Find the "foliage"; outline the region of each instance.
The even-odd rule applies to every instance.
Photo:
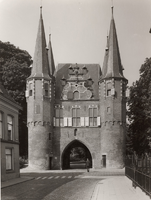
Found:
[[[85,160],[86,158],[86,154],[84,148],[80,147],[75,147],[71,149],[71,153],[70,156],[72,160]]]
[[[141,66],[140,71],[140,76],[139,80],[132,84],[134,85],[130,87],[130,96],[128,100],[128,105],[129,109],[128,110],[128,116],[130,123],[128,130],[130,138],[130,142],[133,148],[133,151],[136,151],[138,155],[139,154],[150,151],[149,150],[148,139],[151,135],[151,58],[147,59],[146,59],[145,63]]]
[[[20,149],[20,155],[27,155],[27,149],[28,139],[26,123],[27,117],[27,108],[25,96],[26,80],[27,76],[28,78],[30,74],[30,67],[29,67],[32,63],[31,57],[28,52],[20,49],[16,47],[8,42],[4,43],[0,41],[0,56],[1,54],[0,61],[0,66],[2,77],[2,82],[5,88],[8,92],[14,99],[16,102],[20,104],[23,110],[21,112],[20,110],[19,121],[19,129]]]

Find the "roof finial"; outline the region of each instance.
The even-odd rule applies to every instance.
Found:
[[[42,7],[42,0],[40,0],[40,7]]]
[[[42,19],[42,6],[40,6],[40,16]]]
[[[51,41],[51,32],[49,35],[49,41]]]
[[[113,4],[113,0],[112,1],[112,7],[111,5],[112,13],[112,19],[113,17],[113,8],[114,8]]]
[[[42,19],[42,0],[40,2],[40,15]]]
[[[51,38],[51,27],[49,25],[49,41]]]

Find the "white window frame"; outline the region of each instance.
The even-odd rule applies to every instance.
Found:
[[[11,148],[5,148],[5,152],[6,164],[6,171],[12,171],[13,169],[13,149]]]
[[[97,125],[98,109],[97,107],[89,107],[89,112],[90,114],[90,109],[92,109],[92,115],[91,117],[89,113],[89,126],[94,127],[98,126]],[[94,114],[94,109],[96,109],[97,114],[96,115],[95,117]],[[90,119],[92,119],[92,125],[90,125]],[[96,125],[95,122],[95,118],[96,120]]]
[[[11,115],[7,115],[7,131],[8,135],[7,133],[8,139],[9,140],[13,140],[14,128],[14,117]],[[9,116],[12,120],[12,123],[10,123],[8,122],[8,118]],[[10,129],[10,128],[11,128],[12,129]],[[11,133],[10,131],[11,130]],[[10,136],[9,137],[9,135],[10,135]]]

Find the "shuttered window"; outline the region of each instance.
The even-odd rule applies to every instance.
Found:
[[[97,108],[89,108],[89,126],[97,126]]]
[[[80,108],[72,108],[72,125],[75,126],[80,126]]]
[[[63,116],[63,108],[55,108],[55,126],[63,126],[64,125]]]

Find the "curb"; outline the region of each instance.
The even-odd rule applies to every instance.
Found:
[[[99,187],[100,182],[100,180],[96,185],[93,192],[91,199],[92,200],[96,200],[98,195],[99,189],[100,185]]]
[[[22,176],[22,177],[14,179],[11,179],[7,181],[1,182],[1,189],[12,186],[12,185],[16,185],[21,183],[29,181],[34,179],[34,177],[28,177]]]

